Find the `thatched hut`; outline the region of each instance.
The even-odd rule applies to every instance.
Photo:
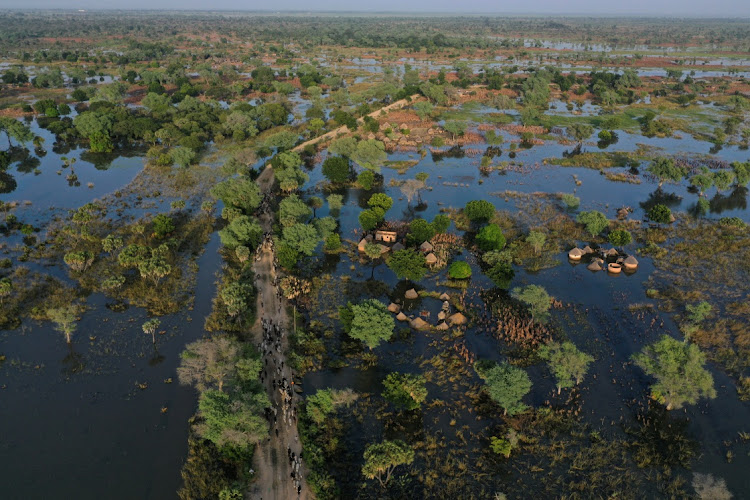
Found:
[[[432,244],[426,241],[425,241],[419,247],[422,252],[427,253],[432,252],[434,248]]]
[[[576,247],[569,251],[568,256],[570,259],[576,261],[581,259],[584,254],[584,253],[580,248]]]
[[[594,250],[588,245],[586,245],[582,250],[584,254],[589,254],[594,253]]]
[[[405,298],[408,299],[412,300],[417,299],[419,295],[418,294],[414,288],[407,290],[405,293]]]
[[[359,252],[363,252],[365,251],[365,247],[368,242],[365,238],[362,238],[358,244],[358,250]]]
[[[633,256],[631,255],[624,259],[623,264],[625,270],[629,270],[632,271],[637,269],[638,265],[638,260]]]
[[[446,312],[444,311],[440,311],[437,316],[438,320],[445,320],[447,316]]]
[[[415,329],[419,330],[423,330],[429,328],[430,324],[425,321],[419,317],[417,317],[410,322],[410,326]]]
[[[441,322],[435,327],[437,330],[444,331],[449,329],[449,325],[447,323],[443,322]]]
[[[467,322],[467,318],[461,313],[459,312],[454,313],[456,314],[451,315],[448,319],[451,325],[462,325],[466,323]]]
[[[397,320],[400,321],[409,321],[409,319],[403,312],[399,312],[396,317]]]
[[[430,265],[434,265],[437,261],[438,260],[434,253],[431,252],[426,255],[425,260],[426,264]]]
[[[610,249],[605,251],[604,254],[605,256],[610,257],[616,257],[619,255],[618,251],[614,248],[610,248]]]
[[[445,292],[440,295],[439,299],[443,301],[447,301],[450,300],[450,296]]]
[[[390,248],[384,245],[380,244],[377,246],[379,246],[381,255],[382,255],[389,252],[390,250]]]
[[[399,305],[394,303],[390,303],[387,308],[389,311],[395,314],[398,314],[400,311],[400,307]]]
[[[403,250],[405,249],[404,245],[399,242],[397,242],[392,246],[392,250],[395,252],[396,251]]]
[[[597,259],[598,260],[593,260],[587,267],[588,270],[595,272],[602,271],[603,269],[601,263],[601,261]]]

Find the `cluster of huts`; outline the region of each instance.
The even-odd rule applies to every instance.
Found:
[[[397,320],[403,322],[408,322],[411,327],[417,330],[425,330],[431,328],[442,331],[448,330],[450,327],[465,325],[467,321],[467,317],[458,311],[451,314],[450,297],[448,294],[444,293],[439,297],[443,302],[441,310],[437,316],[438,322],[434,326],[420,316],[407,316],[402,310],[401,305],[394,303],[390,303],[388,307],[389,311],[394,314]],[[418,292],[412,288],[405,293],[406,300],[413,300],[419,297]]]
[[[405,249],[404,245],[398,241],[398,236],[396,231],[377,230],[374,234],[368,234],[363,237],[358,244],[358,251],[362,253],[365,251],[365,246],[369,243],[375,243],[379,245],[381,250],[381,255],[391,251],[396,251]],[[431,266],[437,263],[438,259],[433,252],[434,248],[432,244],[428,242],[423,242],[419,248],[425,255],[425,262]]]
[[[637,270],[639,262],[632,254],[628,256],[622,255],[614,248],[606,249],[602,248],[595,250],[587,245],[583,249],[576,247],[572,249],[568,252],[568,256],[571,261],[576,262],[580,261],[586,256],[590,256],[591,260],[587,267],[590,271],[595,272],[606,270],[610,273],[614,274],[618,274],[623,271],[628,272],[633,272]]]

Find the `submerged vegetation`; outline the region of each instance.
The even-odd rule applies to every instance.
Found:
[[[720,464],[746,469],[750,387],[748,183],[750,179],[749,25],[745,20],[625,19],[509,18],[356,17],[138,13],[3,12],[0,16],[0,366],[7,403],[7,451],[17,447],[27,389],[18,377],[44,374],[44,393],[90,394],[100,412],[122,412],[123,448],[90,458],[95,465],[126,455],[121,496],[202,498],[518,498],[531,496],[575,498],[740,498],[748,494],[745,478]],[[54,433],[92,439],[92,415],[82,410]],[[184,466],[156,482],[132,480],[164,456]],[[10,497],[49,497],[44,487],[8,481]],[[7,455],[8,480],[29,464]],[[57,496],[80,495],[79,484],[54,485]],[[178,445],[159,442],[167,429],[183,436]],[[65,408],[52,401],[43,413],[67,416]],[[76,457],[65,442],[50,455]],[[159,455],[134,446],[153,439]]]

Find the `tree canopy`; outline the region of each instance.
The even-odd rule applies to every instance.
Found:
[[[374,349],[383,341],[387,341],[392,337],[395,324],[394,319],[383,303],[375,299],[369,299],[359,304],[352,305],[351,310],[353,314],[349,334],[352,338],[363,341],[369,349]]]

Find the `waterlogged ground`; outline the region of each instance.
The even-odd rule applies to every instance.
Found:
[[[402,438],[418,447],[417,462],[412,470],[431,470],[431,459],[453,464],[441,472],[457,477],[424,482],[426,491],[435,483],[444,493],[465,486],[480,498],[499,490],[519,499],[532,491],[542,495],[553,493],[541,481],[548,474],[572,478],[575,473],[562,462],[551,466],[540,454],[523,453],[506,464],[487,468],[486,429],[498,424],[497,416],[477,414],[466,396],[479,381],[473,371],[445,373],[446,367],[436,361],[451,355],[455,339],[439,332],[399,331],[407,325],[398,323],[394,340],[376,349],[377,365],[364,361],[347,347],[323,335],[327,350],[322,359],[324,370],[312,370],[303,377],[305,395],[324,388],[351,388],[362,395],[352,409],[343,412],[346,455],[332,473],[341,484],[344,496],[369,495],[347,471],[361,467],[364,446],[379,439]],[[561,251],[553,267],[532,273],[518,266],[511,287],[538,283],[565,306],[553,312],[553,324],[558,331],[596,359],[574,403],[555,395],[553,379],[541,361],[527,368],[535,384],[526,402],[539,407],[551,401],[554,407],[575,408],[585,428],[622,449],[622,442],[632,439],[632,430],[640,428],[639,414],[657,420],[648,410],[645,398],[650,381],[630,360],[631,356],[666,333],[682,338],[675,321],[645,294],[655,267],[650,258],[639,256],[638,272],[616,276],[588,271],[585,264],[571,263]],[[578,211],[596,209],[615,219],[617,208],[632,207],[631,219],[642,220],[648,207],[660,201],[686,216],[699,197],[684,183],[659,185],[640,170],[623,167],[608,169],[613,172],[634,172],[639,184],[609,181],[599,170],[543,164],[545,158],[559,158],[568,147],[548,141],[543,145],[517,150],[514,159],[508,157],[508,147],[492,164],[509,161],[505,168],[485,174],[479,173],[479,157],[435,159],[431,154],[393,153],[388,160],[419,160],[415,166],[402,173],[384,166],[382,191],[395,200],[386,218],[410,220],[417,216],[430,220],[442,210],[463,207],[468,200],[483,198],[514,216],[527,210],[536,200],[559,205],[560,201],[546,197],[543,193],[573,192],[582,199]],[[737,435],[750,429],[750,404],[738,400],[735,383],[715,363],[710,365],[719,397],[672,413],[666,421],[673,429],[685,424],[684,436],[698,444],[691,470],[722,476],[738,498],[750,493],[750,483],[745,472],[750,465],[750,446]],[[310,319],[322,322],[324,331],[337,328],[336,306],[374,296],[385,302],[401,301],[408,286],[382,263],[372,265],[351,254],[319,257],[309,274],[324,282],[310,310]],[[502,361],[504,345],[493,336],[494,325],[479,294],[492,287],[471,255],[465,250],[459,257],[472,264],[473,276],[465,297],[478,318],[459,340],[480,358]],[[607,150],[633,152],[642,144],[668,153],[701,160],[747,161],[749,152],[730,146],[710,155],[712,144],[689,138],[651,139],[620,131],[619,141]],[[429,396],[422,410],[408,418],[395,416],[381,397],[383,379],[391,371],[425,374]],[[353,188],[342,190],[345,204],[338,217],[342,239],[357,242],[362,235],[357,216],[372,193]],[[713,187],[707,194],[712,203],[707,219],[736,216],[748,222],[747,189],[739,188],[719,193]],[[626,497],[654,497],[664,492],[654,479],[654,469],[640,469],[630,462],[617,463],[640,479],[623,489]],[[424,204],[408,203],[393,182],[412,178],[421,171],[430,175],[421,197]],[[427,275],[417,289],[457,294],[461,292],[444,286],[447,276],[446,269]],[[408,303],[408,315],[428,310],[434,319],[442,302],[426,298]],[[310,172],[307,194],[321,196],[324,183],[318,163]],[[436,459],[422,448],[435,439],[439,444]],[[625,250],[634,254],[639,245],[633,242]],[[589,143],[583,150],[599,151],[595,143]],[[329,215],[326,207],[318,210],[318,217]],[[545,472],[528,473],[534,466]],[[460,464],[478,464],[465,470]]]

